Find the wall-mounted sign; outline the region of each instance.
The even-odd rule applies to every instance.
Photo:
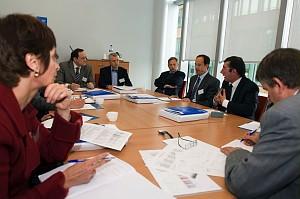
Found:
[[[39,16],[35,17],[41,22],[45,24],[46,26],[47,24],[47,17]]]

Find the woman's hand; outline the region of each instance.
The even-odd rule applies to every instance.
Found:
[[[76,185],[85,184],[89,182],[92,179],[96,172],[96,169],[104,164],[110,160],[105,159],[105,157],[109,154],[107,153],[103,153],[93,158],[81,163],[77,163],[72,166],[68,168],[63,172],[65,177],[65,179],[64,188],[68,189],[69,188]]]
[[[71,116],[70,113],[70,95],[67,88],[62,84],[53,83],[53,84],[48,85],[45,90],[44,97],[45,97],[47,102],[53,104],[55,104],[57,111],[58,114],[66,120],[69,121]]]

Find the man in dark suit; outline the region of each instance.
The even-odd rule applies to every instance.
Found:
[[[222,89],[214,98],[215,105],[217,105],[217,108],[222,111],[226,111],[229,113],[249,118],[250,119],[254,119],[257,105],[258,101],[258,95],[259,89],[257,85],[249,79],[245,77],[245,64],[242,58],[236,56],[232,56],[225,59],[223,67],[221,71],[224,77],[224,80],[222,84]]]
[[[228,147],[222,148],[221,151],[227,156],[225,170],[225,180],[227,188],[238,198],[266,198],[270,199],[291,198],[300,198],[300,100],[300,95],[299,91],[300,87],[300,51],[295,49],[276,49],[266,56],[259,65],[256,75],[256,77],[261,83],[264,89],[268,91],[269,98],[275,104],[264,113],[261,119],[261,131],[252,153],[240,148]],[[247,139],[252,139],[249,135]]]
[[[132,84],[130,80],[126,69],[119,67],[119,58],[117,54],[115,53],[111,53],[109,56],[110,64],[111,65],[100,69],[99,84],[99,88],[110,89],[112,89],[113,86],[132,86]]]
[[[71,52],[71,57],[69,61],[60,63],[60,68],[57,74],[57,76],[56,80],[58,83],[67,84],[67,85],[70,89],[75,90],[81,87],[86,87],[92,89],[94,88],[94,79],[93,75],[92,68],[91,66],[87,64],[87,57],[85,51],[82,49],[78,48]]]
[[[205,106],[212,107],[213,105],[213,99],[216,94],[218,91],[220,85],[220,81],[216,78],[210,75],[208,71],[208,69],[210,62],[210,58],[206,55],[198,55],[195,60],[195,67],[196,75],[192,76],[190,80],[188,92],[184,99],[184,101],[188,101],[188,102],[192,101]]]
[[[185,73],[180,71],[178,71],[178,67],[177,58],[175,57],[171,57],[170,59],[169,57],[168,63],[169,71],[162,72],[161,75],[155,80],[154,85],[158,88],[154,91],[157,92],[162,93],[170,96],[173,95],[178,95],[179,92],[182,87],[185,76]]]

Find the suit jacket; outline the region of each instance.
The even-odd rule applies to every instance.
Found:
[[[249,79],[243,76],[237,87],[231,101],[230,100],[227,107],[227,113],[228,113],[237,115],[251,119],[254,119],[258,101],[258,95],[259,89],[257,85]],[[222,88],[228,91],[229,86],[229,82],[225,81],[223,81]],[[220,105],[219,104],[218,109],[222,111],[225,111],[226,109]]]
[[[94,80],[92,69],[93,68],[89,65],[84,66],[80,67],[80,77],[78,82],[75,81],[75,74],[73,61],[66,61],[68,62],[63,62],[59,64],[60,66],[60,70],[58,71],[56,81],[59,83],[76,83],[80,85],[80,87],[87,87],[87,83],[90,82],[94,83],[95,85]]]
[[[106,89],[108,85],[112,85],[111,67],[112,66],[108,66],[100,69],[99,84],[99,88],[103,88]],[[132,84],[130,80],[128,75],[127,70],[121,67],[118,67],[118,86],[124,86],[122,85],[128,86],[132,86]]]
[[[156,92],[163,93],[167,95],[178,95],[179,92],[182,87],[183,82],[185,77],[185,73],[181,71],[176,71],[175,73],[171,74],[170,71],[166,71],[162,73],[161,74],[155,81],[154,84],[157,88],[155,91]],[[172,86],[176,86],[176,88],[164,88],[165,84],[166,86],[167,84]]]
[[[22,112],[18,103],[11,89],[0,84],[0,95],[6,96],[0,100],[0,185],[0,199],[15,198],[35,198],[62,199],[66,196],[68,191],[63,187],[64,181],[64,177],[63,173],[59,172],[50,177],[50,179],[33,187],[29,186],[33,172],[36,168],[42,164],[51,164],[59,161],[61,162],[65,160],[75,141],[79,139],[82,120],[80,115],[71,111],[71,120],[69,123],[56,114],[54,118],[54,122],[52,127],[51,132],[42,125],[36,118],[36,110],[30,105],[26,106]]]
[[[207,73],[204,77],[200,84],[196,93],[196,103],[206,106],[211,107],[213,106],[213,99],[217,92],[218,92],[220,84],[220,81],[216,78]],[[193,99],[192,92],[194,86],[197,80],[198,75],[193,75],[190,80],[188,92],[185,98],[189,98],[191,100]]]
[[[300,198],[300,108],[300,93],[295,96],[290,97],[275,104],[262,116],[261,123],[261,129],[260,138],[257,144],[255,145],[252,153],[241,149],[233,152],[227,157],[225,169],[225,179],[228,189],[239,198],[256,198],[254,199],[266,198],[271,199]]]

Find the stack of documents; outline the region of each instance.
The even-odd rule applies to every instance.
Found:
[[[210,116],[209,115],[208,111],[200,109],[193,107],[188,106],[186,107],[171,107],[165,108],[160,111],[159,115],[175,121],[178,122],[193,121],[195,120],[206,119]]]
[[[125,162],[117,158],[113,158],[111,161],[96,169],[96,173],[89,183],[76,186],[70,188],[66,199],[80,199],[84,198],[93,199],[116,199],[125,198],[162,199],[174,199],[171,195],[165,192],[154,185],[145,178],[135,170],[132,166]],[[59,171],[63,171],[75,163],[69,163],[51,171],[40,176],[39,177],[42,182],[44,181],[52,175]]]
[[[98,97],[105,99],[119,99],[120,97],[120,95],[116,93],[105,90],[99,89],[95,89],[85,92],[84,93],[85,95],[94,99]]]
[[[221,190],[221,188],[212,180],[207,175],[224,176],[225,160],[226,156],[220,152],[220,149],[206,143],[197,140],[198,145],[188,150],[178,147],[177,138],[168,140],[168,144],[163,150],[149,150],[139,151],[146,165],[162,189],[174,196],[178,196],[194,194],[204,192]],[[185,135],[184,139],[194,139]]]
[[[160,102],[157,97],[147,94],[129,94],[125,96],[125,99],[132,102],[140,104],[141,102],[141,104],[152,103],[156,103]]]
[[[128,141],[132,133],[131,133],[124,131],[119,130],[119,129],[104,125],[100,125],[87,123],[84,123],[81,129],[81,131],[80,140],[104,147],[109,148],[116,150],[121,151],[122,149]]]
[[[137,93],[138,92],[136,88],[128,86],[113,86],[112,90],[118,93],[123,94]]]

